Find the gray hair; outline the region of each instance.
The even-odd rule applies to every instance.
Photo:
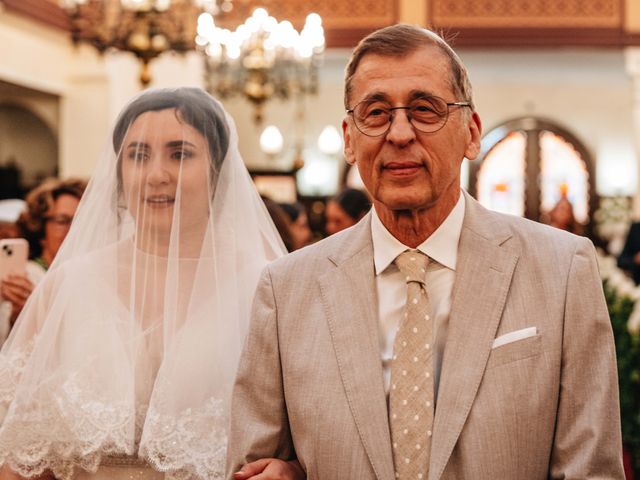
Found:
[[[446,55],[450,62],[450,84],[459,101],[468,101],[471,105],[471,110],[475,109],[472,96],[472,89],[466,68],[457,54],[440,35],[428,29],[406,24],[396,24],[373,32],[359,42],[354,50],[346,69],[345,78],[344,104],[346,109],[351,108],[349,104],[352,87],[352,81],[360,62],[365,55],[372,54],[395,57],[403,57],[427,45],[433,45],[437,47]]]

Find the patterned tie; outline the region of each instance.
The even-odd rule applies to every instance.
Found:
[[[395,262],[407,283],[407,302],[405,312],[394,341],[393,358],[391,366],[391,386],[389,402],[390,423],[396,478],[403,480],[427,480],[428,474],[434,411],[433,369],[432,352],[432,324],[429,301],[425,286],[425,277],[429,258],[420,252],[407,250],[396,258]]]

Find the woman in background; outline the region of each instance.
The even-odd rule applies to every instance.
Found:
[[[312,241],[313,234],[309,225],[308,216],[304,206],[299,203],[283,203],[279,204],[281,208],[287,216],[290,223],[290,229],[292,237],[292,247],[289,251],[297,250],[311,243]]]
[[[333,198],[328,201],[325,213],[326,222],[325,225],[325,230],[328,235],[332,235],[351,226],[356,224],[371,208],[371,203],[367,194],[360,190],[347,188]]]
[[[577,222],[575,218],[572,205],[566,196],[562,196],[554,206],[548,213],[549,225],[576,234],[581,235],[583,231],[582,225]]]

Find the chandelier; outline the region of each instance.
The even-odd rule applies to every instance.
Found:
[[[205,12],[210,15],[231,10],[232,4],[230,0],[219,1],[215,0],[62,0],[61,4],[68,14],[71,22],[71,33],[74,43],[82,41],[92,44],[101,54],[110,48],[133,53],[141,62],[140,82],[144,87],[150,83],[149,62],[167,51],[186,52],[195,48],[194,40],[198,15]]]
[[[324,47],[324,33],[320,16],[314,13],[307,16],[304,26],[300,32],[296,31],[290,21],[278,21],[263,8],[257,8],[245,22],[233,31],[216,26],[213,16],[207,12],[201,14],[198,19],[196,43],[206,54],[206,87],[209,92],[224,98],[240,94],[253,103],[256,123],[262,122],[264,102],[275,97],[286,99],[316,93],[318,85],[318,67]]]

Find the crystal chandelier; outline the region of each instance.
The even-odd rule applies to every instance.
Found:
[[[233,7],[230,0],[219,1],[215,0],[62,0],[61,4],[68,14],[71,22],[71,32],[74,43],[82,41],[92,44],[100,53],[112,49],[133,53],[142,63],[140,81],[143,86],[147,86],[151,79],[149,71],[149,62],[166,51],[186,52],[193,49],[198,15],[205,12],[210,15],[228,11]]]
[[[297,97],[317,92],[319,63],[324,47],[324,33],[320,16],[314,13],[307,16],[303,29],[298,33],[289,21],[278,21],[263,8],[257,8],[247,20],[234,31],[216,26],[212,14],[204,12],[198,19],[196,43],[206,54],[207,90],[223,98],[238,94],[243,95],[255,105],[255,121],[259,124],[263,117],[263,104],[272,97],[284,98]]]

